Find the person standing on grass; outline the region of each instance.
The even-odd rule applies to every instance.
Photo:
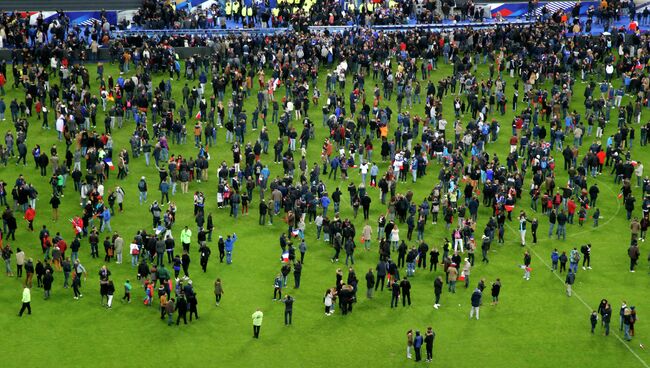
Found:
[[[22,296],[22,305],[18,315],[21,318],[23,314],[26,309],[28,313],[28,315],[31,315],[31,291],[26,285],[23,289]]]
[[[45,270],[45,274],[43,277],[42,284],[43,282],[44,295],[44,299],[46,300],[50,298],[50,295],[52,286],[54,279],[52,273],[49,268]]]
[[[175,301],[174,297],[173,299],[172,297],[169,301],[167,301],[164,307],[165,312],[167,315],[167,322],[168,326],[172,326],[173,322],[173,315],[176,308]]]
[[[448,286],[449,292],[454,293],[455,293],[456,289],[456,284],[458,275],[458,271],[455,263],[451,263],[447,270],[448,280]]]
[[[403,307],[405,307],[407,302],[408,302],[409,307],[411,304],[411,296],[410,294],[411,286],[410,282],[406,276],[400,281],[401,294],[402,296]]]
[[[228,235],[225,241],[226,262],[227,264],[231,264],[232,262],[232,256],[234,245],[237,239],[237,237],[235,233],[233,233],[232,236]]]
[[[421,348],[423,344],[423,338],[421,335],[419,330],[416,330],[415,335],[414,342],[413,340],[413,345],[415,353],[415,361],[420,363],[421,359]]]
[[[209,259],[211,252],[210,248],[205,243],[200,246],[199,250],[200,254],[200,264],[202,269],[204,273],[207,272],[207,267]]]
[[[281,274],[279,274],[275,277],[273,287],[274,285],[274,292],[273,301],[275,301],[282,298],[282,287],[283,283]]]
[[[583,256],[582,269],[584,270],[588,269],[592,269],[590,265],[591,248],[591,244],[589,243],[582,246],[581,247],[581,252]]]
[[[287,294],[285,298],[282,301],[285,305],[284,317],[285,321],[285,326],[288,326],[292,324],[292,314],[293,308],[294,298]]]
[[[432,361],[433,349],[433,345],[435,337],[435,333],[433,332],[432,327],[428,327],[427,330],[426,334],[424,338],[425,345],[427,357],[425,362],[430,362]]]
[[[184,250],[189,252],[190,245],[192,234],[192,232],[187,225],[186,225],[182,231],[181,230],[180,238],[183,251]],[[172,256],[173,258],[173,253]]]
[[[441,276],[439,276],[435,279],[434,284],[434,291],[435,299],[433,307],[437,310],[440,306],[439,301],[440,303],[440,297],[442,292],[443,286],[443,281]]]
[[[221,279],[217,278],[214,283],[214,288],[215,300],[216,306],[219,306],[222,296],[224,292]]]
[[[406,348],[407,355],[407,359],[412,359],[411,350],[413,346],[414,339],[413,335],[413,331],[411,329],[407,331],[407,350]]]
[[[604,335],[607,336],[609,335],[610,327],[610,323],[611,319],[612,311],[611,305],[607,302],[602,317],[603,324],[605,329],[605,331]]]
[[[471,297],[471,308],[469,316],[470,320],[471,319],[473,318],[474,312],[476,315],[476,319],[479,320],[479,309],[481,304],[482,294],[481,290],[477,287],[472,294]]]
[[[115,287],[113,282],[112,280],[108,280],[106,289],[107,295],[107,302],[106,307],[109,309],[113,308],[112,307],[112,302],[114,295],[115,291]]]
[[[634,273],[635,271],[634,269],[636,265],[640,255],[640,252],[637,245],[636,241],[634,241],[628,249],[628,255],[630,259],[630,272]]]
[[[594,334],[594,331],[597,324],[598,318],[598,314],[594,309],[590,315],[591,330],[591,334]]]
[[[391,285],[392,296],[391,297],[391,308],[397,307],[398,305],[398,301],[400,294],[400,287],[397,281],[394,280]]]
[[[623,310],[622,322],[623,322],[624,335],[624,339],[627,341],[631,341],[632,338],[630,334],[631,319],[632,319],[631,313],[631,309],[627,307]]]
[[[263,313],[259,308],[252,314],[253,326],[254,338],[259,339],[259,335],[263,320]]]
[[[72,274],[72,286],[74,295],[73,299],[78,300],[82,295],[80,291],[81,283],[81,274],[76,272],[76,269]]]
[[[366,278],[367,288],[367,298],[371,300],[373,296],[373,292],[375,284],[375,279],[372,268],[371,267],[365,277]]]
[[[566,290],[567,296],[571,297],[572,295],[572,287],[575,281],[575,275],[570,268],[569,271],[565,279]]]
[[[386,264],[386,262],[380,260],[376,267],[377,274],[376,277],[375,290],[376,292],[381,284],[381,291],[383,291],[384,287],[387,269]]]
[[[122,303],[123,302],[126,300],[127,304],[131,302],[131,295],[132,285],[131,285],[129,280],[127,279],[124,284],[124,295],[122,299]]]
[[[499,278],[497,278],[495,282],[492,285],[491,289],[492,301],[492,305],[497,305],[499,301],[499,296],[501,288],[501,283]]]
[[[293,276],[294,274],[294,289],[298,289],[300,288],[300,284],[302,268],[302,261],[298,261],[294,263]]]
[[[223,263],[223,260],[225,256],[225,242],[222,236],[219,236],[218,245],[219,255],[220,263]]]
[[[187,301],[185,298],[184,294],[181,292],[178,297],[176,301],[175,311],[178,313],[176,323],[177,327],[180,323],[181,318],[185,324],[187,324],[187,312],[188,308]]]
[[[620,321],[619,330],[619,331],[623,331],[623,320],[624,312],[627,307],[626,301],[624,300],[623,299],[621,307],[619,312],[620,318],[619,323]]]

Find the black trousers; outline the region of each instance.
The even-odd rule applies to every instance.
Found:
[[[253,326],[254,338],[259,338],[259,334],[261,326],[254,326],[256,325]]]
[[[285,325],[291,325],[292,323],[292,312],[290,309],[289,311],[285,311],[284,315],[285,321]]]
[[[398,305],[398,295],[392,295],[391,304],[391,308],[399,306]]]
[[[184,322],[184,324],[187,324],[186,313],[187,312],[179,312],[177,318],[176,324],[179,325],[181,318]]]
[[[409,307],[411,305],[411,301],[410,292],[406,292],[408,293],[402,293],[402,298],[403,306],[406,306],[407,300],[408,298],[408,303]]]
[[[22,306],[20,310],[19,315],[21,317],[24,312],[26,308],[29,314],[31,315],[31,307],[30,302],[24,303],[23,301]]]
[[[378,289],[381,284],[381,291],[383,291],[385,282],[385,275],[377,275],[375,287],[375,291],[378,290]]]
[[[415,360],[416,362],[421,361],[421,347],[416,347],[414,348],[415,352]]]
[[[432,360],[432,354],[433,346],[427,346],[426,348],[427,360]]]

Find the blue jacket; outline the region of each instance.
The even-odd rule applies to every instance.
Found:
[[[477,287],[472,294],[471,299],[471,303],[472,307],[479,307],[481,302],[482,297],[482,293],[481,292]]]
[[[415,336],[413,345],[416,349],[421,347],[423,344],[423,337],[420,335],[416,335],[418,336]]]
[[[225,250],[228,251],[232,251],[234,246],[234,244],[237,239],[236,235],[231,236],[233,237],[228,237],[225,241]]]
[[[103,211],[102,216],[104,221],[109,221],[111,218],[111,214],[109,209],[107,208]]]
[[[551,255],[552,262],[556,263],[557,261],[558,263],[559,257],[559,253],[555,251],[553,251]]]
[[[329,197],[325,196],[324,196],[322,197],[321,198],[321,206],[324,208],[328,208],[329,205],[331,201]]]

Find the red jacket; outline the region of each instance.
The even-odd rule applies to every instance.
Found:
[[[28,221],[33,221],[33,220],[35,217],[35,210],[31,207],[27,209],[24,216],[24,219]]]
[[[569,215],[570,214],[574,214],[576,210],[576,203],[571,199],[569,199],[567,203],[567,207]]]

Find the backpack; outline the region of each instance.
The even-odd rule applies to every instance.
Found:
[[[578,263],[580,259],[580,254],[577,252],[573,252],[572,259],[572,260],[574,263]]]

